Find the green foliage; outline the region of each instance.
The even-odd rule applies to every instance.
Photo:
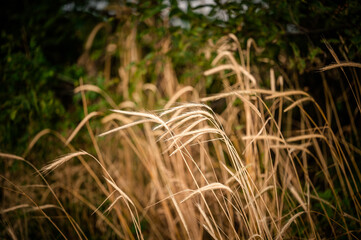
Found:
[[[334,61],[324,43],[324,39],[331,42],[336,52],[340,56],[347,55],[350,61],[359,61],[361,56],[360,33],[361,28],[359,24],[361,17],[357,13],[360,9],[358,1],[352,0],[341,3],[330,1],[260,1],[246,0],[214,1],[214,3],[203,5],[193,1],[183,1],[186,5],[186,10],[180,7],[179,1],[170,1],[167,6],[163,0],[153,1],[148,0],[138,4],[126,2],[125,4],[134,10],[134,24],[139,25],[138,37],[146,55],[158,50],[153,47],[169,33],[172,39],[172,44],[169,54],[181,82],[189,76],[189,72],[198,73],[209,65],[203,56],[197,51],[206,45],[208,39],[215,41],[226,34],[233,33],[245,44],[248,39],[253,38],[260,47],[265,48],[259,58],[267,58],[278,65],[288,76],[296,72],[299,77],[301,86],[307,86],[308,82],[313,82],[305,74]],[[142,37],[149,33],[155,33],[150,43],[142,42]],[[164,14],[169,22],[169,28],[164,27]],[[154,24],[150,25],[143,22],[149,19],[153,19]],[[193,63],[197,61],[197,66]]]
[[[72,95],[73,88],[80,76],[84,76],[84,71],[75,65],[78,58],[82,51],[83,43],[94,23],[98,21],[91,9],[83,10],[88,1],[77,1],[76,4],[66,0],[53,1],[50,5],[48,1],[38,0],[29,5],[25,2],[5,2],[0,11],[1,15],[0,27],[1,31],[0,48],[1,61],[0,72],[0,79],[2,87],[0,91],[0,108],[1,112],[0,119],[0,148],[4,151],[18,153],[24,151],[26,145],[37,132],[45,128],[55,128],[59,130],[67,128],[72,121],[68,117],[69,110],[74,111]],[[67,4],[74,4],[74,11],[66,11],[62,8]]]
[[[66,117],[65,107],[56,96],[52,88],[56,82],[54,81],[55,77],[55,72],[53,67],[48,66],[40,48],[35,46],[36,44],[32,41],[30,51],[32,56],[28,57],[21,53],[8,53],[2,65],[2,69],[1,84],[3,87],[0,97],[1,106],[0,127],[2,133],[0,139],[2,149],[20,150],[25,146],[16,147],[28,142],[31,137],[43,128],[54,127],[58,122]]]

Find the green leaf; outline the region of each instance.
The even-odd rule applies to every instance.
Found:
[[[17,113],[18,110],[16,109],[14,110],[10,113],[10,118],[11,120],[15,120]]]

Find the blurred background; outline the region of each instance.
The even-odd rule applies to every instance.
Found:
[[[72,89],[78,85],[80,77],[92,79],[91,82],[108,91],[116,100],[122,100],[125,96],[121,94],[119,64],[125,67],[136,66],[133,74],[138,78],[143,77],[145,82],[155,83],[159,80],[154,71],[157,64],[163,66],[165,57],[170,59],[179,82],[194,86],[203,78],[202,73],[209,65],[212,58],[197,51],[211,41],[215,41],[231,32],[244,43],[250,38],[254,39],[259,47],[265,49],[257,58],[267,59],[268,64],[277,66],[276,70],[292,78],[287,84],[312,91],[321,103],[325,100],[319,91],[322,84],[317,69],[335,61],[326,47],[325,40],[330,44],[341,60],[359,61],[361,45],[360,24],[360,4],[356,1],[259,1],[254,0],[216,1],[208,0],[200,1],[162,0],[144,1],[71,1],[63,0],[45,1],[7,1],[2,3],[0,18],[1,40],[1,85],[0,148],[16,153],[21,153],[29,139],[37,132],[45,128],[66,129],[73,126],[74,122],[72,118],[79,118],[77,98],[73,96]],[[339,79],[334,72],[330,76],[334,95],[342,94],[340,90],[348,87],[334,79]],[[206,83],[207,92],[216,92],[218,87],[212,84],[212,79],[203,79]],[[131,96],[137,80],[132,77],[129,87]],[[85,45],[91,33],[97,26],[90,43]],[[339,95],[339,106],[344,99]],[[261,77],[267,79],[268,73]]]

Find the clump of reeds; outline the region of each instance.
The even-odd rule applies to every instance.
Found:
[[[3,217],[19,209],[38,210],[65,238],[70,237],[59,226],[59,220],[54,221],[47,213],[47,207],[57,209],[59,217],[64,215],[79,239],[86,238],[82,224],[77,222],[61,202],[77,199],[77,205],[91,209],[89,219],[95,216],[96,228],[106,234],[108,228],[112,230],[108,237],[116,236],[123,239],[273,239],[304,238],[308,239],[335,238],[357,238],[361,230],[360,188],[361,176],[356,156],[360,151],[356,146],[349,144],[345,138],[333,131],[328,120],[330,116],[337,117],[332,105],[324,112],[311,95],[301,90],[286,89],[282,76],[276,77],[274,70],[270,68],[270,89],[260,89],[260,80],[253,75],[250,62],[250,53],[253,42],[249,39],[246,50],[242,49],[235,36],[231,35],[217,42],[218,55],[213,62],[214,68],[205,71],[205,75],[217,75],[223,86],[219,93],[209,96],[200,97],[196,88],[189,86],[180,88],[161,110],[141,110],[127,101],[117,105],[103,92],[91,85],[81,85],[75,90],[82,95],[85,117],[67,140],[49,129],[38,134],[29,146],[27,154],[39,139],[47,134],[53,133],[70,148],[70,153],[54,161],[39,171],[34,168],[44,183],[43,187],[51,193],[57,204],[48,205],[43,197],[40,202],[6,176],[2,176],[10,190],[27,197],[29,201],[16,205],[9,204],[1,212]],[[85,91],[95,91],[102,94],[114,109],[110,113],[94,112],[89,113]],[[85,151],[76,150],[71,144],[85,125],[92,142],[92,149]],[[93,129],[89,122],[101,115],[102,128]],[[222,109],[216,113],[211,106],[215,101],[224,103]],[[2,154],[3,158],[26,161],[18,156]],[[54,187],[67,192],[67,197],[55,193]],[[144,89],[158,90],[154,85],[149,84]],[[13,235],[15,230],[8,225],[8,235]],[[176,102],[180,97],[187,98],[185,102]],[[76,157],[82,165],[74,163]],[[347,66],[359,67],[355,63]],[[313,111],[307,112],[305,106]],[[10,193],[4,197],[10,199]],[[51,184],[46,180],[51,177]]]

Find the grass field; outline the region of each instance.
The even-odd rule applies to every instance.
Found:
[[[128,50],[124,62],[120,63],[119,72],[123,80],[119,92],[125,99],[118,103],[97,86],[83,81],[73,92],[80,97],[85,117],[65,136],[55,130],[45,129],[32,138],[23,155],[19,156],[3,151],[0,155],[5,170],[1,174],[1,217],[3,225],[0,236],[11,239],[41,238],[52,239],[275,239],[359,239],[361,234],[360,158],[359,123],[353,118],[360,114],[361,87],[357,77],[350,77],[345,69],[359,70],[361,64],[340,61],[335,54],[335,65],[326,66],[318,72],[325,97],[322,105],[306,91],[290,85],[284,75],[276,75],[274,68],[267,69],[268,76],[261,76],[256,63],[251,63],[250,54],[260,51],[250,39],[244,49],[234,35],[228,35],[204,50],[216,52],[211,69],[203,69],[205,77],[213,75],[221,87],[217,93],[207,94],[204,81],[194,86],[179,83],[170,59],[164,59],[164,66],[158,69],[163,75],[157,84],[138,81],[131,96],[128,87],[134,70],[125,71],[125,66],[139,57],[131,40],[123,42]],[[352,102],[342,102],[350,114],[340,119],[336,103],[324,71],[340,72],[341,77],[350,88],[349,95]],[[96,110],[88,96],[91,92],[98,94],[97,98],[108,103]],[[49,146],[47,155],[37,155],[38,144]],[[261,82],[269,78],[269,88]],[[110,68],[105,64],[105,76]]]

